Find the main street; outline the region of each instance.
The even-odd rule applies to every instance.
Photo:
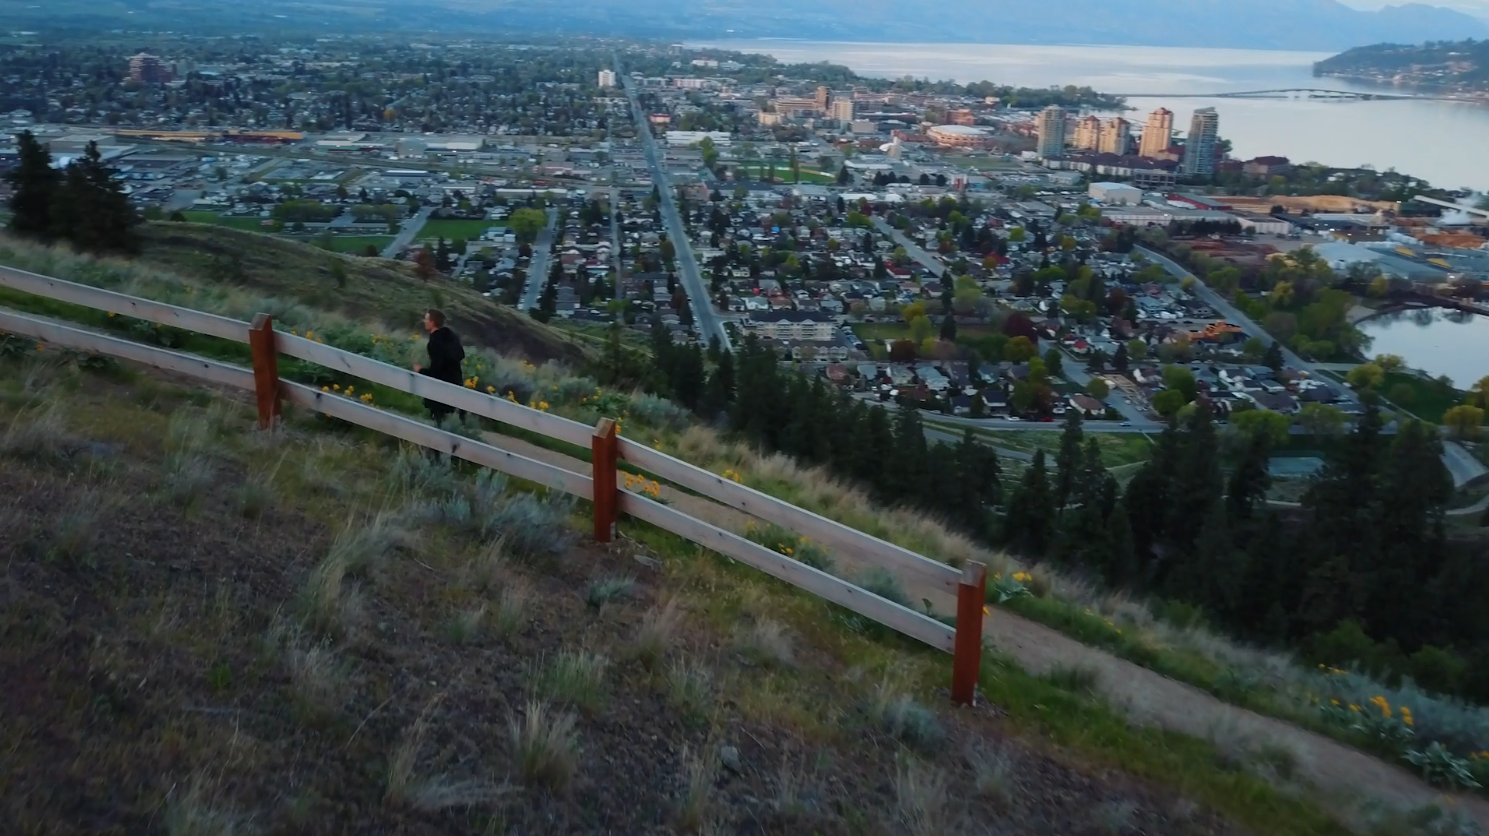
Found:
[[[668,235],[673,244],[678,273],[693,310],[695,328],[705,343],[716,337],[724,349],[730,350],[732,346],[722,320],[716,313],[707,287],[701,278],[691,245],[676,205],[673,187],[664,167],[646,115],[640,107],[632,80],[617,65],[617,73],[622,81],[636,125],[637,130],[659,198],[659,206]]]
[[[402,222],[399,234],[383,249],[382,257],[391,259],[395,258],[412,243],[416,235],[421,231],[434,209],[433,207],[423,207],[412,217]]]
[[[526,312],[538,306],[539,301],[549,279],[549,263],[558,214],[557,207],[549,207],[547,211],[547,222],[536,238],[529,263],[529,268],[518,310]]]
[[[924,266],[940,279],[945,271],[941,261],[935,256],[917,245],[901,232],[878,216],[873,216],[873,223],[879,232],[888,236],[906,251],[907,255]]]

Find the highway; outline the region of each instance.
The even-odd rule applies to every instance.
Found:
[[[693,310],[695,329],[705,343],[716,337],[725,350],[732,350],[732,345],[722,320],[716,313],[706,285],[701,278],[691,245],[677,208],[673,186],[667,175],[650,128],[647,116],[640,108],[632,80],[617,66],[617,72],[624,85],[637,130],[660,201],[660,209],[669,239],[673,242],[678,273]]]
[[[549,265],[554,234],[559,210],[555,207],[549,207],[547,211],[547,223],[538,235],[533,245],[529,268],[518,308],[522,313],[536,308],[548,281]]]
[[[423,207],[412,217],[402,222],[399,233],[394,239],[383,251],[382,257],[392,259],[397,258],[399,254],[412,243],[415,237],[420,232],[434,210],[433,207]]]
[[[873,221],[877,230],[888,236],[906,250],[907,254],[913,259],[923,265],[931,272],[939,278],[943,276],[945,269],[939,259],[916,244],[898,230],[878,216],[874,216]]]

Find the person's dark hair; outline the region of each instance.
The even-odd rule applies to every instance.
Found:
[[[426,315],[433,323],[436,328],[444,327],[446,323],[446,317],[443,311],[435,308],[431,308],[426,311]]]

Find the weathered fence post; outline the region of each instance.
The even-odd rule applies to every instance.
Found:
[[[984,564],[970,561],[964,565],[961,579],[959,583],[953,665],[952,700],[955,704],[970,705],[974,700],[979,674],[982,651],[983,618],[986,589],[986,568]]]
[[[618,439],[615,422],[609,418],[602,418],[597,424],[592,437],[592,468],[594,523],[594,537],[599,542],[610,542],[613,538],[618,515],[617,464],[618,454]]]
[[[281,403],[279,377],[277,369],[277,349],[272,317],[266,314],[256,314],[249,329],[249,341],[252,358],[260,430],[272,429],[281,415]]]

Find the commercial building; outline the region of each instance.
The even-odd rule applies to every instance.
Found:
[[[1142,201],[1142,191],[1138,188],[1126,184],[1110,182],[1098,182],[1090,185],[1087,195],[1092,199],[1100,201],[1108,205],[1136,205]]]
[[[669,147],[687,147],[699,143],[705,138],[710,139],[716,147],[725,147],[732,143],[732,134],[725,131],[694,131],[670,130],[665,133],[665,138]]]
[[[851,98],[841,97],[831,101],[829,115],[833,120],[845,125],[853,123],[855,119],[855,107],[854,102]]]
[[[1138,153],[1141,157],[1154,158],[1167,151],[1171,143],[1173,127],[1173,113],[1165,108],[1158,108],[1150,114],[1142,132]]]
[[[598,72],[598,86],[602,88],[613,88],[617,86],[617,77],[615,71],[608,69],[603,69]]]
[[[820,85],[816,88],[815,95],[815,99],[817,107],[820,111],[826,112],[828,108],[831,97],[830,89],[824,85]]]
[[[129,64],[130,78],[135,81],[152,84],[163,84],[172,80],[172,73],[161,61],[157,56],[142,52],[130,58]]]
[[[1263,156],[1255,158],[1244,163],[1242,169],[1246,175],[1255,176],[1270,176],[1287,172],[1292,168],[1290,161],[1287,157],[1275,156]]]
[[[1063,153],[1066,142],[1066,114],[1063,108],[1052,104],[1039,113],[1036,122],[1038,134],[1036,153],[1041,158],[1057,156]]]
[[[1218,115],[1214,107],[1198,108],[1192,115],[1189,134],[1186,139],[1182,164],[1183,174],[1191,176],[1207,176],[1214,175],[1218,138]]]
[[[959,125],[939,125],[928,128],[927,135],[931,142],[939,146],[962,148],[988,148],[991,144],[991,140],[986,131],[979,128]]]
[[[1287,220],[1268,215],[1242,212],[1235,212],[1234,214],[1244,230],[1250,231],[1258,235],[1289,235],[1293,230],[1293,226]]]

